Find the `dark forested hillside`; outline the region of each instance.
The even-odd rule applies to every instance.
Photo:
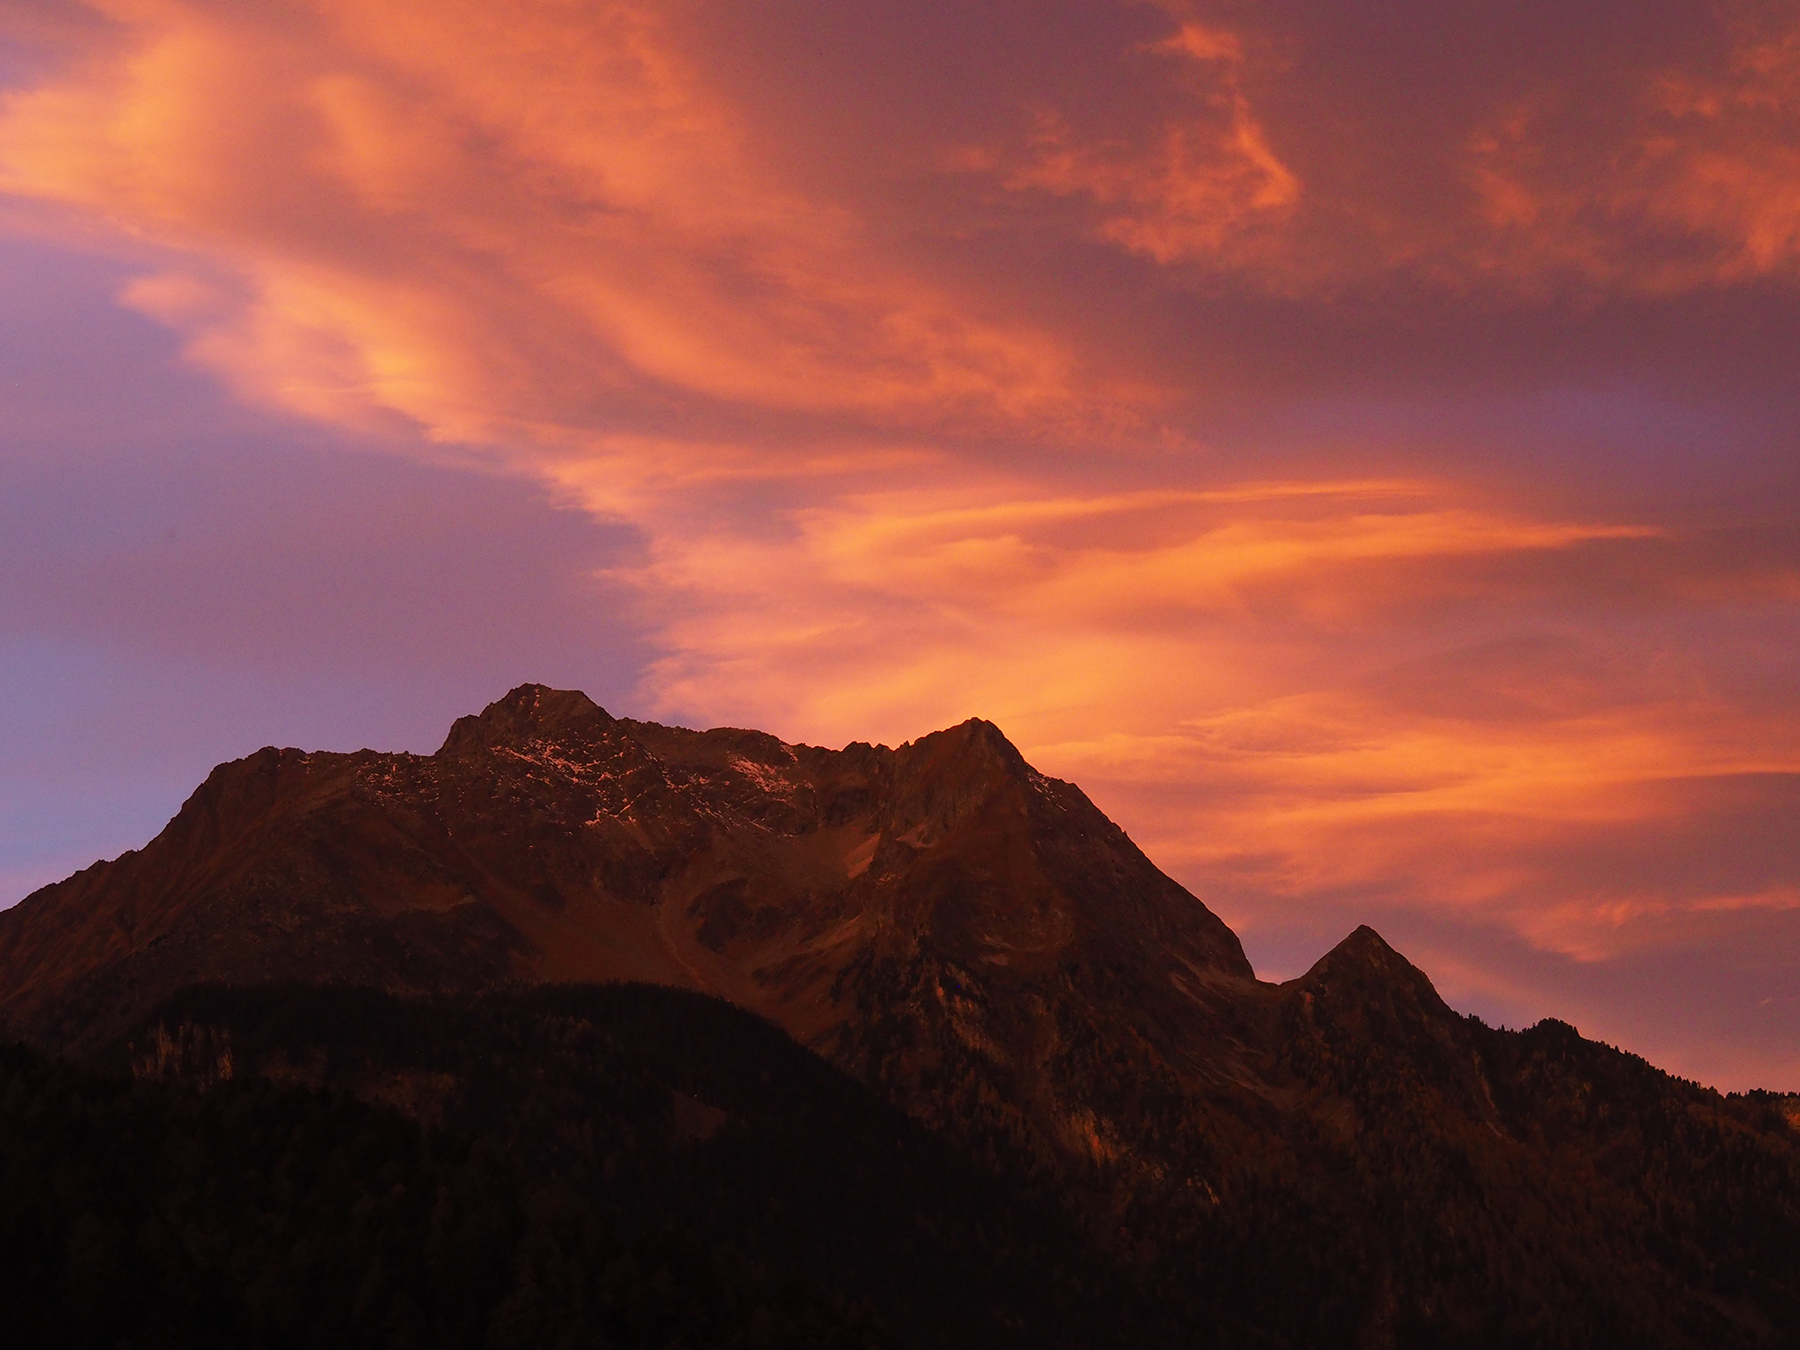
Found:
[[[1024,1200],[921,1126],[757,1017],[705,996],[644,985],[582,986],[406,998],[368,989],[287,984],[247,989],[203,987],[181,993],[108,1059],[143,1078],[201,1085],[263,1079],[351,1094],[416,1119],[447,1138],[476,1141],[532,1182],[578,1199],[616,1241],[638,1241],[672,1226],[703,1249],[738,1253],[781,1280],[811,1286],[879,1313],[880,1323],[915,1344],[987,1346],[1090,1343],[1130,1311],[1124,1289],[1070,1221],[1054,1208]]]
[[[250,1079],[209,1086],[132,1082],[52,1063],[17,1049],[0,1053],[0,1300],[8,1345],[114,1350],[118,1347],[509,1347],[811,1346],[866,1350],[899,1343],[863,1309],[810,1284],[782,1279],[742,1252],[671,1223],[635,1234],[608,1223],[591,1198],[522,1167],[492,1140],[423,1129],[403,1115],[347,1096]]]

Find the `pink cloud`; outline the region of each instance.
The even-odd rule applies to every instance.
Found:
[[[1144,53],[1175,69],[1170,83],[1179,94],[1180,112],[1130,140],[1083,135],[1052,107],[1041,107],[1023,159],[1005,178],[1005,186],[1014,192],[1035,191],[1090,199],[1099,209],[1097,236],[1160,262],[1230,259],[1259,227],[1277,224],[1300,199],[1303,185],[1272,149],[1236,75],[1245,55],[1236,34],[1187,21],[1172,37],[1146,46]]]

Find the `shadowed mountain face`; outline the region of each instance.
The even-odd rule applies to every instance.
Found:
[[[1425,976],[1365,927],[1285,986],[1257,982],[1235,937],[1200,901],[1164,875],[1072,785],[1037,774],[991,724],[975,720],[901,747],[812,748],[737,729],[698,732],[612,718],[581,694],[527,685],[454,728],[436,756],[267,750],[217,769],[148,847],[43,889],[0,917],[0,1022],[13,1035],[58,1051],[120,1058],[127,1042],[249,1043],[230,1002],[180,1001],[188,986],[307,985],[366,986],[425,1003],[538,984],[631,980],[714,995],[761,1015],[929,1128],[1006,1189],[1069,1215],[1180,1343],[1247,1334],[1267,1345],[1606,1345],[1782,1345],[1800,1318],[1800,1156],[1783,1098],[1724,1099],[1548,1023],[1525,1034],[1495,1031],[1446,1007]],[[250,1071],[343,1057],[294,1015],[285,1045],[263,1044]],[[426,1073],[390,1044],[384,1074]]]

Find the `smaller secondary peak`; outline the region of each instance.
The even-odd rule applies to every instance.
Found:
[[[1290,987],[1326,998],[1333,1003],[1388,1007],[1391,1012],[1405,1005],[1431,1018],[1454,1017],[1426,975],[1392,947],[1372,928],[1363,924],[1324,956]]]
[[[448,757],[504,746],[518,748],[532,741],[592,734],[612,726],[615,720],[580,690],[558,690],[540,684],[522,684],[488,706],[480,714],[458,718],[437,755]]]
[[[1363,923],[1334,948],[1334,952],[1357,956],[1366,960],[1391,960],[1406,961],[1373,927]]]
[[[1352,973],[1391,976],[1399,975],[1422,976],[1410,962],[1387,943],[1376,930],[1366,924],[1360,926],[1318,960],[1301,980],[1316,981]]]

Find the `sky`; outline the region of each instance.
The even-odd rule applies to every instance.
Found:
[[[1800,15],[1789,2],[1325,0],[512,0],[0,0],[0,904],[151,837],[214,763],[271,744],[431,751],[453,720],[526,680],[584,689],[617,715],[766,728],[793,742],[903,741],[975,715],[996,721],[1038,767],[1076,783],[1233,927],[1263,978],[1291,978],[1365,921],[1429,973],[1452,1005],[1514,1027],[1551,1015],[1709,1085],[1800,1089]]]

